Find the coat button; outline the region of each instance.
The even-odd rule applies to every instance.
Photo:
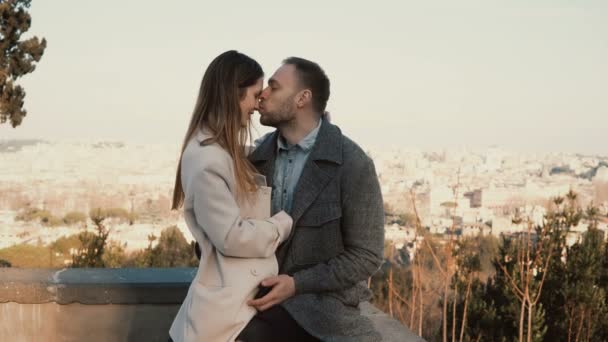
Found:
[[[257,270],[255,269],[251,269],[251,273],[253,276],[257,276],[258,274]]]

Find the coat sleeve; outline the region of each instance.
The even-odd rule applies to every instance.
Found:
[[[342,185],[344,197],[342,211],[341,229],[344,246],[344,251],[328,261],[297,272],[293,276],[297,294],[322,292],[343,290],[367,279],[377,271],[383,261],[384,231],[384,217],[383,202],[379,184],[373,163],[367,156],[363,161],[354,167],[350,175]]]
[[[288,237],[291,230],[292,218],[283,211],[266,220],[253,219],[243,219],[240,215],[240,209],[228,185],[234,182],[232,171],[225,163],[214,161],[208,163],[198,172],[193,175],[189,185],[189,189],[193,198],[193,210],[197,223],[204,231],[216,249],[225,256],[251,258],[272,256],[278,245]]]

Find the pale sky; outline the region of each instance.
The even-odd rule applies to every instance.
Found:
[[[259,61],[269,78],[285,56],[300,56],[320,63],[330,78],[332,92],[328,106],[334,121],[345,133],[364,147],[395,146],[434,148],[460,146],[481,147],[495,145],[520,151],[557,151],[608,154],[608,1],[486,1],[299,1],[278,1],[32,0],[33,26],[27,34],[46,38],[49,45],[35,72],[20,79],[26,90],[28,115],[17,129],[0,125],[0,138],[84,139],[175,142],[182,141],[205,67],[221,52],[235,48]]]

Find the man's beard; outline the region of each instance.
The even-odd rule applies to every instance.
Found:
[[[284,103],[277,111],[272,112],[260,111],[260,123],[265,126],[269,126],[277,128],[286,124],[292,121],[295,117],[295,112],[294,107]]]

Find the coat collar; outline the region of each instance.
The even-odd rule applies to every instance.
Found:
[[[319,161],[320,160],[332,162],[339,165],[342,165],[342,134],[340,129],[326,120],[323,120],[309,158],[311,160]],[[277,140],[280,133],[276,129],[272,134],[259,145],[250,156],[250,160],[254,163],[271,160],[275,158],[277,146]]]
[[[205,128],[200,128],[196,133],[195,137],[197,141],[200,145],[202,145],[204,141],[208,139],[213,137],[212,133],[207,129]]]

